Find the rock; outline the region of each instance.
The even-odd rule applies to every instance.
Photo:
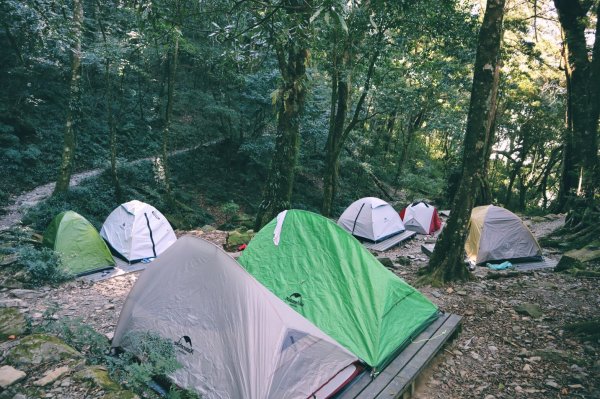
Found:
[[[42,378],[38,380],[33,382],[34,385],[39,386],[45,386],[55,381],[65,374],[69,371],[69,366],[62,366],[64,367],[57,368],[46,372]]]
[[[216,230],[216,228],[210,225],[206,225],[200,228],[204,232],[212,232]]]
[[[27,324],[24,316],[20,313],[18,309],[10,307],[8,308],[0,308],[0,342],[4,341],[10,336],[20,336],[24,334],[27,328]]]
[[[61,387],[69,387],[71,385],[71,381],[70,378],[65,378],[60,384]]]
[[[105,334],[106,338],[110,341],[112,340],[114,336],[114,332],[109,332]]]
[[[24,289],[13,289],[9,291],[10,295],[16,298],[23,299],[32,299],[40,297],[44,295],[43,293],[34,290]]]
[[[490,350],[490,352],[494,353],[498,351],[498,348],[494,346],[490,345],[489,347],[488,345],[488,350]]]
[[[555,389],[560,389],[560,387],[555,381],[551,380],[546,380],[545,383],[545,385],[551,387]]]
[[[435,290],[432,290],[430,294],[436,298],[440,298],[442,295],[439,291]]]
[[[115,305],[111,303],[104,305],[103,309],[106,310],[110,310],[115,309]]]
[[[527,315],[533,318],[537,318],[542,317],[543,313],[540,306],[536,304],[530,303],[523,303],[520,305],[514,307],[515,311],[520,314]]]
[[[26,377],[26,373],[20,370],[14,368],[10,366],[2,366],[0,369],[0,387],[5,389],[11,385],[20,381]]]
[[[452,294],[454,291],[455,290],[451,287],[449,287],[446,289],[446,293],[448,294]]]
[[[388,268],[394,268],[394,265],[392,260],[391,259],[386,257],[381,257],[383,258],[377,258],[378,261],[384,266]]]
[[[248,230],[242,231],[242,229],[237,229],[227,233],[226,243],[224,245],[225,250],[229,252],[234,252],[238,250],[238,247],[244,244],[248,244],[254,235],[255,234],[253,230]]]
[[[470,354],[470,356],[474,359],[478,361],[482,361],[482,359],[480,355],[473,351],[471,351]]]
[[[81,382],[86,382],[107,392],[107,393],[103,398],[107,399],[112,398],[117,399],[121,398],[126,399],[133,399],[138,397],[132,392],[124,389],[118,384],[112,380],[110,378],[106,369],[101,366],[88,366],[73,375],[73,380]]]
[[[529,364],[525,364],[522,370],[525,372],[529,372],[533,370],[532,369],[530,365]]]
[[[3,299],[0,299],[0,308],[12,307],[17,308],[24,308],[28,307],[26,303],[22,300],[17,298],[7,298]]]
[[[491,395],[486,395],[484,399],[495,399],[495,396]]]
[[[466,296],[467,294],[467,292],[463,290],[460,290],[456,291],[457,294],[461,296]]]
[[[8,363],[16,365],[37,365],[43,363],[48,363],[55,364],[65,360],[74,361],[78,361],[82,359],[83,355],[73,348],[66,344],[57,337],[43,334],[35,334],[24,338],[13,348],[9,352],[7,356]]]
[[[18,393],[19,394],[14,395],[12,399],[29,399],[24,394]]]

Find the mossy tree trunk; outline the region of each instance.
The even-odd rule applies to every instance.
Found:
[[[308,45],[307,35],[312,2],[299,0],[287,0],[283,2],[288,16],[298,25],[289,27],[285,40],[275,43],[278,65],[281,75],[281,82],[276,94],[276,104],[277,126],[274,151],[262,197],[255,220],[255,230],[259,229],[267,223],[281,211],[290,208],[300,140],[299,133],[301,116],[304,108],[306,93],[306,69],[310,56]]]
[[[69,89],[69,96],[63,142],[62,158],[59,170],[59,174],[53,194],[55,195],[67,192],[69,187],[73,166],[73,162],[76,146],[76,132],[80,116],[81,106],[81,60],[83,17],[84,19],[82,0],[74,0],[73,5],[72,28],[73,42],[71,50],[71,73]]]
[[[464,143],[462,172],[458,190],[453,200],[451,216],[436,245],[427,269],[427,275],[423,276],[423,281],[435,284],[442,284],[455,280],[464,280],[469,278],[470,274],[464,263],[464,247],[471,212],[480,182],[484,174],[485,161],[484,157],[487,152],[486,144],[496,102],[494,97],[497,92],[498,79],[495,78],[500,59],[500,51],[505,0],[488,0],[483,22],[479,34],[470,104]]]
[[[299,147],[299,135],[300,119],[304,106],[306,91],[306,64],[309,58],[309,50],[295,44],[289,44],[287,50],[280,48],[278,52],[279,65],[283,80],[282,84],[279,89],[276,107],[277,111],[277,126],[275,147],[266,184],[255,222],[255,228],[257,231],[281,211],[290,208],[291,200]]]

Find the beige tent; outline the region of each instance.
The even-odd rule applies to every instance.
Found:
[[[125,334],[134,331],[154,331],[174,342],[178,352],[177,359],[184,366],[170,376],[177,385],[197,391],[204,398],[225,399],[242,398],[247,399],[324,398],[346,383],[355,375],[357,358],[282,301],[262,285],[222,250],[209,242],[194,237],[182,237],[144,271],[131,291],[121,312],[113,341],[114,346],[126,345]]]
[[[475,207],[471,214],[469,232],[465,245],[465,250],[470,261],[479,264],[490,262],[509,260],[516,261],[541,260],[541,248],[530,231],[518,216],[503,208],[491,205]]]

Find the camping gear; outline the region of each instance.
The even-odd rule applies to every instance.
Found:
[[[259,281],[322,330],[373,368],[375,373],[382,369],[397,353],[438,316],[437,308],[423,295],[387,269],[353,237],[330,220],[314,213],[298,210],[289,210],[281,213],[256,234],[238,260]]]
[[[471,214],[469,232],[465,244],[465,249],[468,259],[478,265],[488,262],[498,263],[507,260],[515,261],[542,260],[540,247],[533,235],[518,216],[501,207],[491,205],[474,207]]]
[[[355,236],[370,241],[377,242],[402,232],[405,228],[400,217],[393,207],[383,200],[373,197],[365,197],[354,202],[343,212],[338,221],[338,225]]]
[[[46,230],[43,236],[43,243],[57,252],[61,254],[62,263],[71,274],[78,275],[86,274],[105,269],[115,267],[115,262],[106,244],[97,231],[89,221],[77,213],[72,211],[67,211],[61,213],[54,218]]]
[[[404,225],[407,230],[411,230],[421,234],[432,234],[441,228],[441,221],[435,207],[422,201],[421,201],[410,204],[400,212],[400,216]]]
[[[486,266],[487,267],[490,269],[497,271],[499,270],[503,270],[514,267],[511,262],[507,261],[506,261],[499,264],[495,264],[487,263]]]
[[[108,216],[103,225],[100,234],[118,254],[130,262],[137,261],[147,258],[154,258],[158,256],[177,240],[172,228],[167,219],[155,207],[140,201],[134,200],[120,205]]]
[[[224,251],[211,243],[195,237],[182,237],[158,258],[153,266],[142,273],[130,293],[122,309],[113,340],[113,346],[127,348],[127,333],[138,331],[153,331],[175,343],[178,361],[183,367],[169,376],[179,386],[195,390],[205,398],[243,398],[247,399],[290,398],[327,397],[316,392],[332,380],[338,384],[333,391],[349,381],[358,369],[353,365],[358,359],[274,295],[251,276]]]

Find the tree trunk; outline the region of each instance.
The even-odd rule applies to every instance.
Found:
[[[179,40],[179,30],[177,27],[175,30],[172,48],[169,52],[167,64],[167,94],[164,125],[162,136],[162,154],[161,154],[163,173],[163,180],[166,196],[167,203],[171,206],[173,205],[173,200],[170,176],[170,171],[168,159],[170,146],[171,135],[170,131],[173,109],[175,82],[178,58]]]
[[[73,161],[75,153],[76,141],[76,131],[80,115],[81,107],[81,49],[83,14],[83,5],[81,0],[73,0],[73,11],[72,32],[74,40],[71,53],[71,73],[68,105],[65,125],[62,158],[59,173],[53,195],[64,193],[68,191],[73,167]]]
[[[290,42],[286,51],[278,49],[279,66],[283,79],[277,98],[277,128],[274,154],[271,163],[269,173],[255,222],[255,230],[258,230],[284,209],[290,209],[292,191],[299,147],[299,134],[300,118],[304,107],[306,91],[306,66],[309,56],[309,49]]]
[[[450,281],[468,279],[470,274],[464,263],[464,245],[478,183],[484,174],[484,157],[486,153],[486,138],[489,131],[489,122],[494,111],[496,88],[495,70],[499,63],[505,0],[488,0],[484,18],[479,34],[470,104],[464,143],[462,173],[457,193],[454,197],[451,216],[436,245],[427,269],[429,276],[424,276],[424,280],[436,284],[443,284]]]
[[[107,117],[110,139],[110,156],[111,174],[116,200],[120,203],[122,199],[122,191],[118,175],[117,166],[117,137],[113,109],[113,101],[114,101],[112,85],[112,80],[110,74],[110,60],[106,59],[106,90],[107,112]]]
[[[330,216],[337,188],[339,173],[339,157],[346,140],[350,133],[358,123],[370,87],[370,83],[379,54],[379,50],[375,51],[371,57],[362,93],[358,101],[351,120],[346,124],[351,85],[350,81],[351,57],[347,47],[352,43],[346,43],[346,47],[341,56],[335,64],[334,78],[331,83],[336,85],[332,87],[332,109],[333,113],[330,122],[330,127],[326,146],[325,165],[323,180],[324,191],[321,212],[324,216]],[[380,30],[378,37],[379,42],[383,39],[383,34]]]
[[[349,70],[350,54],[345,48],[342,55],[336,63],[335,77],[332,81],[332,97],[332,107],[333,111],[325,150],[325,168],[323,178],[323,200],[321,212],[326,217],[331,216],[332,205],[337,191],[337,184],[339,173],[339,160],[340,150],[344,143],[340,142],[343,136],[345,122],[347,116],[351,84],[348,68]]]
[[[585,35],[587,15],[592,3],[575,0],[554,0],[560,23],[564,31],[566,47],[568,52],[568,68],[570,72],[570,85],[569,98],[572,123],[571,127],[572,133],[573,164],[571,170],[564,170],[572,177],[582,175],[581,189],[574,193],[572,186],[569,193],[562,193],[568,195],[582,195],[588,207],[593,206],[596,187],[596,179],[598,159],[597,129],[598,119],[598,90],[600,86],[600,69],[598,57],[600,57],[600,43],[596,42],[594,46],[592,62],[589,61]],[[600,26],[600,21],[596,23],[596,39]]]
[[[106,92],[105,92],[107,112],[107,124],[109,132],[109,141],[111,173],[113,184],[115,198],[119,204],[122,200],[122,191],[118,176],[116,154],[117,156],[117,139],[113,108],[114,101],[112,80],[110,71],[111,67],[111,60],[108,56],[109,52],[106,30],[100,18],[98,22],[101,32],[107,57],[105,60],[105,76]]]

